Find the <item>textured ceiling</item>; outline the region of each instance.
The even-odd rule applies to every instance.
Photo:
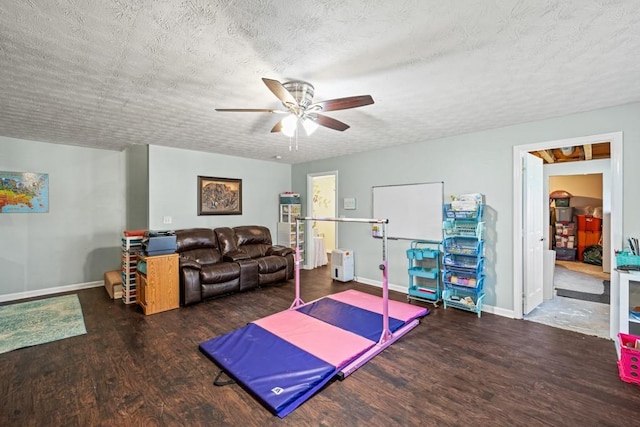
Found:
[[[267,160],[279,155],[284,163],[296,163],[515,124],[640,100],[640,8],[637,0],[481,0],[453,1],[431,0],[180,0],[25,0],[0,2],[0,136],[118,150],[133,144],[153,144]],[[282,116],[265,113],[219,113],[214,108],[282,108],[280,103],[261,81],[262,76],[282,81],[299,78],[315,85],[315,101],[365,94],[372,95],[376,104],[326,114],[352,126],[344,133],[321,127],[312,137],[300,135],[297,150],[289,151],[289,138],[269,130]]]

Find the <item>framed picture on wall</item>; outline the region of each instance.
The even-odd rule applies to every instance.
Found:
[[[236,179],[198,176],[198,215],[242,215],[242,179]]]
[[[44,173],[16,172],[0,171],[0,213],[49,213],[49,179],[48,174]]]

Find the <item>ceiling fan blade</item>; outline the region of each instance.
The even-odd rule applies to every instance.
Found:
[[[309,115],[307,118],[313,120],[320,125],[326,127],[336,130],[343,131],[347,130],[350,126],[342,122],[327,116],[317,114]]]
[[[269,109],[215,109],[215,111],[222,112],[259,112],[278,113],[284,113],[284,111]]]
[[[297,101],[291,94],[279,81],[265,78],[261,78],[265,84],[274,94],[278,99],[286,105],[297,106]]]
[[[272,133],[279,132],[281,132],[283,126],[282,121],[285,119],[278,121],[271,130]]]
[[[310,105],[306,110],[328,111],[343,110],[373,104],[374,102],[373,98],[369,95],[363,95],[361,96],[355,96],[323,101]]]

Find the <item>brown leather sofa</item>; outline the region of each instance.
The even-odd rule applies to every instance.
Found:
[[[282,282],[294,278],[294,252],[291,248],[273,245],[269,228],[261,226],[242,226],[233,228],[223,227],[214,229],[202,228],[176,230],[176,251],[180,256],[180,305],[193,304],[209,298],[255,288],[259,286]]]

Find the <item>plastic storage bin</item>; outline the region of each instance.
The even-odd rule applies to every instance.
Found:
[[[573,261],[576,259],[576,248],[555,248],[556,254],[556,260]]]
[[[482,307],[485,294],[484,293],[478,294],[474,292],[468,292],[463,290],[450,288],[443,291],[443,300],[445,309],[448,307],[453,307],[458,309],[476,312],[479,319],[481,316]]]
[[[472,273],[461,271],[454,271],[446,270],[443,274],[443,280],[449,287],[456,288],[468,288],[482,290],[484,285],[484,275],[482,274],[479,275]]]
[[[447,269],[452,269],[456,270],[461,269],[467,270],[469,272],[475,274],[479,274],[483,271],[484,258],[482,257],[459,255],[447,253],[443,258],[443,263]]]
[[[433,268],[421,267],[417,266],[415,267],[411,267],[408,271],[410,275],[430,279],[435,279],[438,277],[439,271]]]
[[[583,242],[586,247],[594,245],[597,245],[599,242],[601,237],[601,233],[599,232],[586,231],[585,233]]]
[[[573,208],[571,207],[556,207],[555,209],[556,221],[559,222],[572,222],[573,218]]]
[[[625,267],[640,267],[640,256],[632,254],[628,252],[620,252],[616,254],[616,265],[618,268]]]
[[[301,199],[300,194],[292,193],[282,193],[284,194],[280,194],[280,204],[299,204],[301,203]]]
[[[481,256],[483,253],[483,241],[475,238],[459,237],[449,237],[444,240],[444,248],[446,252],[450,254],[474,256]]]
[[[446,237],[472,237],[480,240],[483,238],[484,222],[477,222],[448,219],[443,222],[443,232]]]
[[[620,352],[620,359],[618,362],[619,375],[623,381],[640,385],[640,343],[640,337],[628,334],[620,333],[618,335],[618,341]]]
[[[407,258],[410,260],[416,260],[431,259],[435,258],[439,255],[439,251],[437,250],[425,248],[412,248],[407,250]]]
[[[477,205],[477,209],[470,211],[454,210],[451,204],[444,204],[444,210],[445,218],[454,219],[471,219],[475,220],[483,217],[483,205],[481,204]]]
[[[601,219],[593,216],[585,216],[585,229],[586,231],[599,232],[601,231]]]
[[[555,207],[569,207],[570,202],[570,198],[555,198],[554,200],[555,204]]]

